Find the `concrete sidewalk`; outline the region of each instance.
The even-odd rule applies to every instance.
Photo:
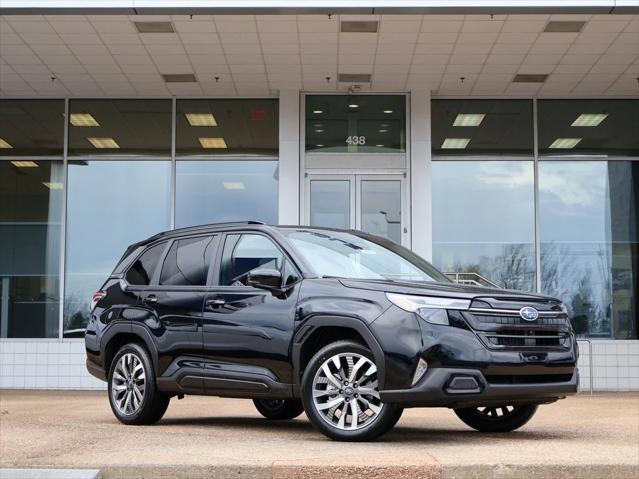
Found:
[[[350,478],[515,478],[639,478],[639,393],[622,393],[591,396],[581,395],[541,407],[531,422],[519,431],[508,434],[484,434],[470,430],[447,409],[411,409],[406,411],[396,428],[377,442],[352,444],[333,442],[316,432],[304,416],[292,421],[270,422],[258,415],[250,401],[188,396],[182,401],[173,400],[163,420],[155,426],[129,427],[119,424],[111,413],[105,392],[19,391],[0,391],[0,468],[38,467],[100,469],[104,479],[127,478],[316,478],[329,477]]]

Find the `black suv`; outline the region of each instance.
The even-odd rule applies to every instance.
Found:
[[[480,431],[511,431],[527,423],[539,404],[549,403],[578,391],[577,344],[565,309],[559,300],[539,295],[455,284],[412,251],[387,240],[360,232],[297,226],[277,227],[250,222],[201,226],[164,232],[129,247],[110,277],[94,296],[86,334],[87,368],[93,375],[108,382],[108,395],[114,415],[124,424],[150,424],[162,418],[171,397],[196,394],[253,399],[257,410],[268,419],[292,419],[305,411],[313,425],[328,437],[339,440],[370,440],[393,428],[405,407],[452,407],[463,422]]]

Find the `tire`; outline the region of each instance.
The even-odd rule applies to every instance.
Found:
[[[538,407],[535,403],[531,405],[490,407],[477,407],[471,408],[455,409],[456,415],[466,424],[472,428],[482,432],[509,432],[518,429],[527,423],[535,413]]]
[[[129,343],[122,347],[115,356],[109,368],[108,383],[108,395],[111,408],[118,421],[128,425],[146,425],[155,423],[160,420],[169,405],[170,397],[157,390],[153,368],[149,355],[145,349],[136,343]]]
[[[311,423],[322,433],[331,439],[339,441],[371,441],[389,431],[396,423],[401,415],[401,408],[393,404],[382,403],[379,398],[379,387],[377,381],[377,366],[370,350],[358,342],[342,340],[329,344],[316,353],[305,369],[302,380],[302,400],[305,411]],[[353,416],[353,407],[358,414]]]
[[[266,418],[272,420],[288,420],[296,418],[304,411],[303,406],[301,401],[297,399],[253,399],[253,403],[260,414]]]

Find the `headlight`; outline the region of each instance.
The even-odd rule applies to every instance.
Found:
[[[386,293],[388,300],[403,310],[416,313],[429,323],[449,325],[447,311],[449,309],[458,310],[465,310],[469,308],[470,304],[470,300],[436,297],[407,295],[392,293]]]

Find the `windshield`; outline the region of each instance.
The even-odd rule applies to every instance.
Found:
[[[299,230],[283,230],[284,234],[314,272],[321,276],[362,279],[408,281],[431,282],[451,282],[446,277],[427,262],[407,249],[385,240],[375,242],[353,234],[339,231]]]

